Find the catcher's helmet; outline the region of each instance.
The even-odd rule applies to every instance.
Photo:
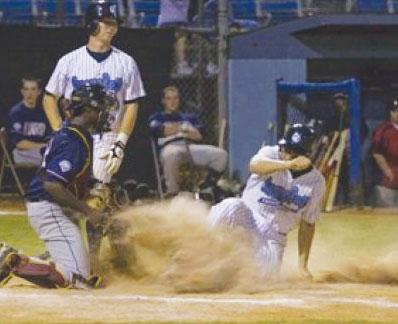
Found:
[[[99,116],[98,121],[96,127],[96,132],[101,132],[109,129],[109,112],[117,106],[117,102],[115,98],[107,94],[102,85],[96,84],[92,85],[86,84],[74,90],[71,95],[70,104],[67,106],[70,116],[76,116],[80,115],[85,107],[90,107],[99,110]]]
[[[283,138],[279,140],[278,144],[283,146],[287,149],[297,154],[302,155],[308,155],[311,153],[313,144],[315,137],[315,133],[313,129],[305,125],[301,124],[294,124],[290,126]]]
[[[85,18],[85,26],[89,34],[94,33],[97,29],[98,23],[103,19],[108,18],[116,20],[119,24],[120,20],[118,14],[117,3],[104,1],[98,0],[100,1],[95,1],[89,4],[86,11]]]

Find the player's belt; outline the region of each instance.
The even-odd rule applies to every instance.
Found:
[[[285,236],[287,235],[287,233],[283,233],[278,231],[279,236],[280,235]]]

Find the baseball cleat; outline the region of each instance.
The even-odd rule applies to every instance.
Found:
[[[104,280],[103,276],[99,275],[91,275],[87,280],[86,282],[88,286],[88,287],[96,289],[99,288],[103,288]]]

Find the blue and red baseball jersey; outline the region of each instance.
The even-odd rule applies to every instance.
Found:
[[[47,119],[42,107],[38,106],[32,109],[25,106],[23,102],[21,102],[12,107],[8,115],[8,119],[7,132],[12,146],[15,146],[19,141],[24,140],[29,140],[35,142],[45,142],[50,132],[50,130]]]
[[[56,181],[61,183],[73,193],[78,199],[82,199],[86,196],[88,182],[91,178],[93,145],[91,136],[89,132],[82,128],[77,126],[64,124],[62,128],[52,136],[47,146],[41,167],[33,179],[27,192],[26,197],[28,201],[40,201],[44,200],[53,201],[52,197],[45,189],[43,185],[43,181]]]

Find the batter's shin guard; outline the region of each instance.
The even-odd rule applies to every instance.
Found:
[[[41,287],[48,288],[64,288],[68,286],[68,282],[66,281],[64,277],[56,268],[54,263],[42,262],[38,260],[31,258],[27,256],[16,253],[12,253],[7,256],[6,263],[14,276],[22,278]]]

